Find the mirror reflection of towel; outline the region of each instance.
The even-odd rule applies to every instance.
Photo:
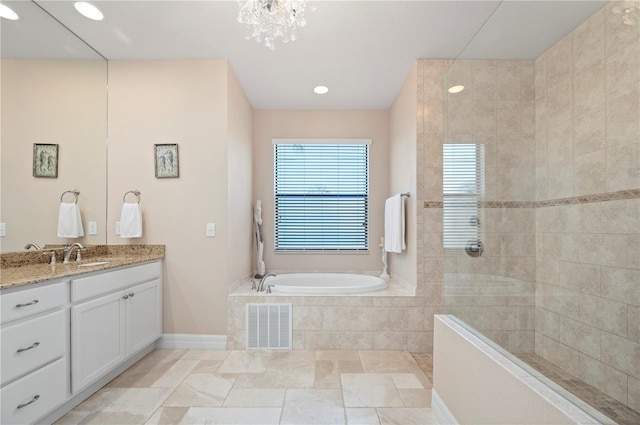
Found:
[[[386,252],[400,253],[406,248],[405,237],[405,215],[404,200],[400,193],[387,199],[385,203],[385,248]]]
[[[57,236],[64,238],[76,238],[84,236],[83,226],[79,206],[75,203],[69,203],[61,202],[59,210],[58,225]]]
[[[135,238],[142,237],[142,222],[141,209],[139,203],[123,203],[120,220],[120,238]]]

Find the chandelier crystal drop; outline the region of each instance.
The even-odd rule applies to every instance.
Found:
[[[279,38],[285,43],[296,40],[295,31],[297,27],[304,27],[306,24],[304,13],[309,0],[238,0],[239,7],[238,22],[247,25],[246,39],[255,39],[258,43],[263,43],[272,50],[275,50],[275,46],[274,41]]]

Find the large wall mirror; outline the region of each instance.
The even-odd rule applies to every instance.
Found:
[[[19,15],[19,20],[3,20],[0,24],[1,38],[0,80],[1,116],[0,152],[1,156],[0,197],[0,222],[4,224],[5,235],[0,238],[1,252],[23,251],[27,242],[41,245],[80,242],[84,244],[106,244],[106,187],[107,183],[106,152],[107,124],[107,61],[90,47],[51,17],[35,3],[30,1],[2,1]],[[62,193],[76,189],[80,192],[77,201],[81,214],[85,235],[80,238],[58,238],[58,217]],[[38,159],[34,166],[34,144],[58,145],[57,177],[38,177],[33,174],[51,175],[56,159],[50,152],[43,153],[41,158],[47,161],[46,170],[33,169],[42,165]],[[62,200],[67,203],[74,202],[74,194],[67,193]]]

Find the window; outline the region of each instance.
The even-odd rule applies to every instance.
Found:
[[[355,252],[368,250],[368,153],[370,141],[354,140],[274,140],[275,150],[275,246],[276,252],[297,251],[346,251]]]
[[[445,249],[465,249],[469,243],[475,244],[482,239],[483,220],[481,216],[482,210],[478,206],[479,201],[484,197],[484,146],[477,144],[443,144],[443,240]]]

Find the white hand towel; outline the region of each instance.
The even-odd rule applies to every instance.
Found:
[[[404,200],[400,193],[387,199],[385,203],[385,250],[388,252],[400,253],[406,248],[405,239],[405,215]]]
[[[76,238],[84,236],[83,226],[79,206],[75,203],[67,203],[61,202],[59,210],[58,225],[57,236],[65,238]]]
[[[140,205],[137,203],[123,203],[120,220],[120,238],[135,238],[142,237],[142,217]]]

